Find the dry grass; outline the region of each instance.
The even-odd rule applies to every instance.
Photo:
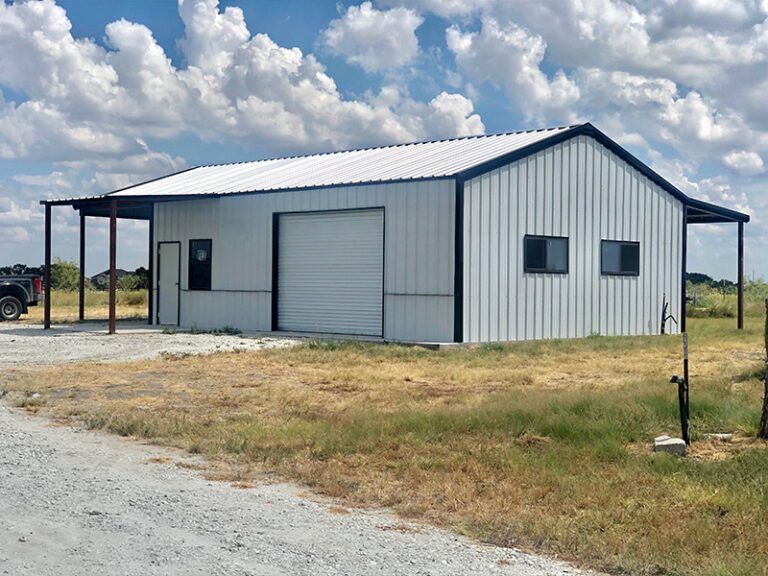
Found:
[[[162,457],[151,457],[146,460],[146,463],[153,464],[168,464],[172,462],[173,462],[173,458],[166,456]]]
[[[175,446],[208,458],[206,476],[246,486],[274,474],[306,484],[319,493],[340,498],[345,506],[389,505],[405,517],[429,521],[493,543],[532,548],[605,570],[642,574],[752,575],[768,573],[768,451],[743,440],[728,448],[697,440],[706,432],[739,432],[742,438],[754,433],[759,417],[761,323],[751,317],[744,334],[733,329],[734,320],[702,319],[691,321],[691,389],[695,457],[682,460],[648,450],[653,435],[677,432],[676,392],[668,377],[680,371],[680,337],[606,338],[530,343],[435,352],[416,348],[355,343],[314,343],[291,349],[114,364],[79,364],[47,369],[9,370],[0,377],[0,387],[9,391],[10,401],[57,417],[77,419],[89,427]]]
[[[51,310],[51,318],[53,323],[69,323],[78,321],[79,307],[79,294],[75,292],[52,291]],[[116,313],[118,319],[147,319],[147,290],[125,292],[118,290]],[[107,320],[109,311],[108,306],[108,293],[101,291],[86,291],[86,320],[91,321]],[[39,306],[29,307],[29,314],[22,317],[22,321],[30,323],[43,323],[44,307],[41,302]]]

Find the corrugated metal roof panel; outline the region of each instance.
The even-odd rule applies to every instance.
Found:
[[[671,194],[713,221],[749,221],[748,215],[690,198],[665,179],[590,124],[574,126],[466,137],[355,150],[218,165],[196,167],[100,196],[80,197],[40,201],[44,204],[76,205],[90,201],[101,203],[105,197],[116,198],[181,197],[275,191],[397,181],[449,178],[459,175],[471,177],[484,170],[487,163],[551,138],[558,141],[580,134],[586,134],[598,140]],[[689,222],[698,221],[690,217]]]
[[[465,170],[571,129],[571,126],[540,130],[458,138],[447,140],[415,143],[382,147],[240,163],[197,167],[178,174],[130,187],[110,194],[118,197],[192,195],[214,195],[261,191],[279,190],[402,180],[449,177]]]

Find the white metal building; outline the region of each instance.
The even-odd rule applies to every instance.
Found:
[[[44,202],[49,226],[51,205],[71,205],[84,216],[150,219],[151,323],[207,328],[230,326],[249,331],[279,331],[376,337],[394,341],[445,342],[483,342],[610,335],[658,334],[662,329],[663,301],[678,322],[664,321],[666,331],[675,332],[684,326],[686,225],[701,222],[738,222],[740,264],[743,268],[741,242],[746,215],[688,197],[590,124],[574,126],[195,168],[98,197]]]

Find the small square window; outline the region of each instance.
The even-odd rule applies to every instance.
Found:
[[[616,275],[639,276],[639,264],[640,246],[638,242],[628,242],[620,241],[602,240],[601,245],[601,273],[604,275]]]
[[[531,273],[555,273],[564,274],[568,272],[568,238],[560,237],[525,235],[524,240],[524,271]]]
[[[212,242],[209,238],[201,240],[190,240],[189,245],[189,267],[188,286],[189,290],[211,290],[211,256]]]

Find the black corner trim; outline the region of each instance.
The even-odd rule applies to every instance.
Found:
[[[154,317],[155,312],[154,311],[154,294],[155,258],[154,221],[154,203],[152,206],[149,222],[148,239],[149,248],[148,257],[148,283],[147,287],[148,295],[148,324],[152,326],[155,322]]]
[[[682,333],[686,332],[686,285],[687,263],[687,231],[688,207],[684,206],[683,211],[682,232],[681,277],[681,291],[680,320],[679,325],[681,334]]]
[[[454,342],[459,343],[463,342],[464,322],[463,297],[464,297],[464,266],[463,255],[464,233],[464,180],[457,178],[455,190],[455,221],[454,254],[454,331],[453,338]]]
[[[278,331],[278,270],[279,248],[279,213],[272,213],[272,267],[271,298],[271,331]]]

